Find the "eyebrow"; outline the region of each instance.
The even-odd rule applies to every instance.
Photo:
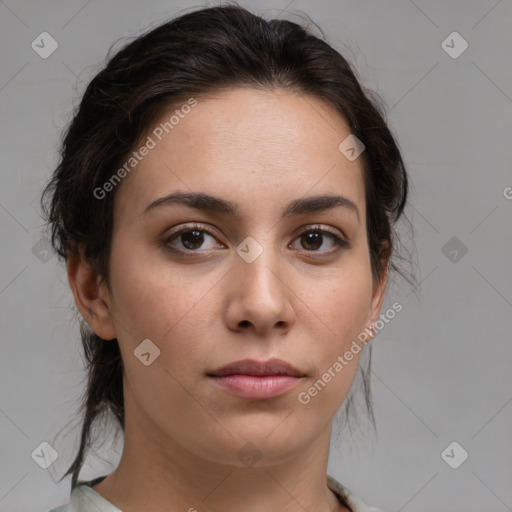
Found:
[[[141,216],[157,208],[177,204],[185,205],[199,210],[230,215],[236,217],[240,216],[240,210],[239,205],[230,201],[204,193],[194,193],[176,192],[157,199],[153,201],[145,207],[141,214]],[[353,201],[346,197],[338,195],[319,195],[305,198],[297,199],[289,203],[284,210],[282,216],[284,218],[295,215],[331,210],[335,208],[343,208],[355,214],[360,224],[360,215],[357,206]]]

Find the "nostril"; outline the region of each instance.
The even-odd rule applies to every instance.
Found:
[[[241,321],[240,324],[241,327],[247,327],[249,325],[249,321],[245,320],[246,321]]]

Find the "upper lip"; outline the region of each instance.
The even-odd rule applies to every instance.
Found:
[[[304,375],[301,371],[285,361],[273,358],[267,361],[261,362],[250,359],[246,359],[233,362],[219,368],[208,374],[210,376],[222,376],[238,374],[246,375],[259,376],[284,375],[299,377],[303,377]]]

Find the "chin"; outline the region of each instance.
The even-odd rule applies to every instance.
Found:
[[[290,427],[284,425],[282,418],[277,421],[275,417],[271,429],[265,421],[265,426],[259,427],[253,420],[251,424],[243,422],[235,427],[231,425],[223,424],[227,431],[236,433],[232,437],[224,431],[221,439],[210,435],[204,445],[200,448],[202,457],[212,462],[242,468],[256,467],[260,468],[274,466],[287,462],[305,451],[311,444],[310,436],[305,434],[302,438],[300,431],[293,429],[293,436],[290,435]]]

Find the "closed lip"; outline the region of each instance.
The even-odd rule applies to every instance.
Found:
[[[209,373],[208,376],[219,377],[230,375],[268,376],[284,375],[300,378],[305,376],[305,374],[289,363],[280,359],[275,358],[262,362],[251,359],[246,359],[230,363],[219,368]]]

